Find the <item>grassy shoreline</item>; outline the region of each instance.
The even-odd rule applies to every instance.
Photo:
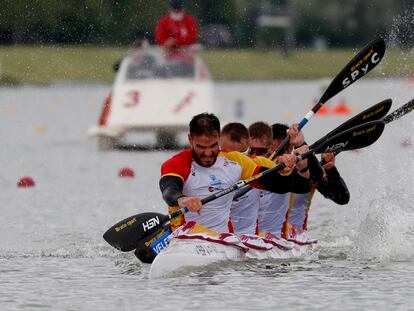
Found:
[[[78,46],[28,46],[0,46],[1,79],[0,84],[34,84],[45,85],[59,81],[73,81],[103,83],[112,83],[114,76],[112,68],[115,61],[121,57],[127,52],[129,48]],[[318,51],[305,49],[296,51],[287,57],[276,51],[250,50],[203,50],[201,53],[208,65],[213,79],[226,81],[239,80],[268,80],[291,79],[313,79],[327,77],[334,77],[353,56],[355,51],[348,49],[335,49],[323,51]],[[414,53],[398,50],[388,50],[381,65],[370,74],[371,78],[386,76],[387,77],[406,77],[414,75]]]

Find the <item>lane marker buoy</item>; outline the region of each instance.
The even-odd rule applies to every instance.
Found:
[[[134,170],[131,168],[128,167],[124,167],[120,169],[118,175],[120,177],[134,177],[135,175]]]
[[[17,183],[17,187],[22,188],[33,187],[35,186],[35,182],[34,181],[31,177],[27,176],[24,176],[19,179]]]
[[[412,147],[412,142],[410,138],[405,138],[407,139],[402,140],[400,144],[401,146],[401,147],[405,148],[409,148]]]

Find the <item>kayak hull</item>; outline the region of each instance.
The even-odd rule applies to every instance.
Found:
[[[263,250],[251,248],[247,250],[234,245],[226,245],[200,239],[177,239],[175,238],[171,240],[170,245],[155,258],[150,268],[150,278],[158,278],[184,274],[193,270],[196,268],[223,261],[242,261],[248,259],[283,259],[298,258],[306,255],[314,248],[314,244],[306,245],[296,245],[291,249],[283,249],[276,247],[267,250]]]
[[[203,240],[199,240],[195,239],[187,240],[173,239],[167,249],[161,252],[155,259],[150,268],[150,278],[157,278],[171,276],[175,273],[183,272],[183,270],[191,270],[191,268],[205,266],[216,262],[230,260],[239,261],[245,259],[246,255],[245,251],[238,247],[230,245],[224,245]]]

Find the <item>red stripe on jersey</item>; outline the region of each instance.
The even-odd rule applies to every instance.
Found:
[[[180,176],[185,182],[190,174],[191,169],[191,165],[193,160],[192,153],[192,149],[187,149],[175,155],[166,161],[161,167],[161,177],[167,175],[173,175]]]
[[[251,186],[255,188],[260,190],[264,190],[263,186],[256,180],[251,183]],[[260,174],[260,168],[261,167],[257,166],[254,171],[252,175],[253,176],[258,174],[259,172]]]

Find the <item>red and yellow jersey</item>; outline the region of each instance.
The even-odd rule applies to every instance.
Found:
[[[221,151],[218,156],[216,162],[210,167],[205,167],[201,166],[194,161],[192,155],[192,150],[188,149],[172,157],[163,164],[161,170],[161,177],[168,176],[175,176],[180,178],[184,181],[183,194],[190,197],[194,196],[202,198],[206,197],[216,192],[232,186],[239,180],[248,178],[258,173],[260,166],[271,168],[276,165],[273,161],[260,157],[253,159],[241,153],[233,151]],[[185,221],[193,220],[202,225],[210,229],[220,232],[229,232],[228,224],[231,204],[233,199],[233,195],[229,194],[216,199],[204,205],[199,214],[190,212],[185,215]]]

